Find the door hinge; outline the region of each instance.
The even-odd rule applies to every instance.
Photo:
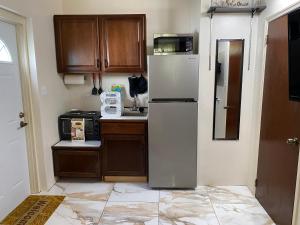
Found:
[[[269,43],[269,35],[266,35],[265,40],[265,44],[268,45]]]
[[[259,186],[258,185],[258,179],[256,179],[255,182],[255,187]]]

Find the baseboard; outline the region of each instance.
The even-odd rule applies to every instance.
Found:
[[[147,182],[147,177],[145,176],[104,176],[103,179],[106,182]]]

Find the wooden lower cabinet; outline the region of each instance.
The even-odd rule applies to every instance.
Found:
[[[100,150],[96,149],[74,148],[58,148],[52,147],[53,151],[54,171],[55,176],[63,178],[97,178],[101,179],[101,163]]]
[[[102,121],[101,125],[102,129],[102,149],[103,153],[102,164],[103,176],[147,176],[147,133],[146,131],[147,123],[143,122],[134,122],[130,123],[126,122],[108,122]],[[111,129],[111,127],[119,128],[121,129]],[[141,126],[143,127],[141,130]]]

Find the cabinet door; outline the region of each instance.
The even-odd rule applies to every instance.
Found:
[[[104,67],[106,72],[144,72],[145,64],[145,15],[112,15],[108,16],[102,16],[103,38],[103,43],[104,49],[103,53],[104,61]]]
[[[53,150],[54,172],[56,176],[63,177],[94,178],[101,178],[100,161],[100,155],[99,151],[84,150],[69,149],[71,150],[65,150],[59,149],[61,150]]]
[[[92,72],[96,72],[100,70],[99,48],[99,43],[98,16],[88,16],[82,15],[80,16],[54,16],[55,32],[56,41],[57,63],[57,69],[59,73],[73,73]]]
[[[145,136],[139,135],[103,135],[103,142],[104,146],[103,151],[103,176],[146,176],[146,153]]]

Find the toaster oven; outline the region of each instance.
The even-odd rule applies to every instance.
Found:
[[[101,115],[99,111],[71,111],[59,116],[58,121],[58,125],[60,140],[71,140],[71,120],[77,118],[84,118],[85,120],[85,140],[100,140],[100,121]]]

